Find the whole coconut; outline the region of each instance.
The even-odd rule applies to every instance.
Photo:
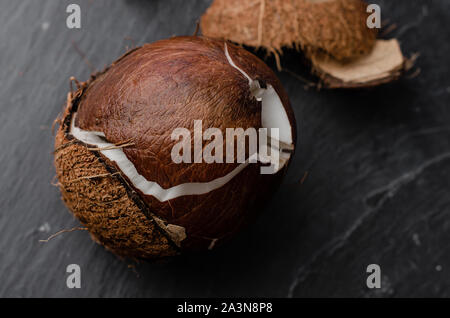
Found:
[[[200,37],[177,37],[136,48],[124,55],[103,72],[92,76],[90,80],[80,84],[77,91],[69,93],[66,108],[61,119],[55,145],[55,166],[64,202],[74,214],[88,229],[94,239],[118,255],[139,258],[155,258],[175,255],[185,251],[209,249],[227,240],[258,212],[278,186],[289,162],[296,140],[295,120],[286,92],[272,71],[259,59],[245,50],[227,42]],[[170,134],[180,126],[194,132],[195,120],[202,120],[204,130],[213,126],[225,132],[226,128],[280,128],[280,165],[275,174],[260,174],[261,162],[254,163],[174,163],[170,153],[177,142]]]

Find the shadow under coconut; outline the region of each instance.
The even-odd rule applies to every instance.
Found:
[[[255,291],[259,291],[259,296],[285,296],[289,282],[289,276],[284,274],[282,279],[277,273],[279,268],[294,268],[295,264],[291,256],[298,252],[295,245],[290,244],[301,227],[292,227],[293,219],[288,215],[292,213],[292,207],[295,203],[296,197],[291,192],[299,190],[289,185],[283,185],[252,225],[248,225],[235,237],[224,245],[207,252],[189,254],[156,262],[141,262],[135,266],[140,278],[140,283],[144,285],[154,285],[156,276],[159,281],[163,276],[169,282],[177,286],[174,296],[182,297],[239,296],[246,296],[255,295]]]
[[[318,82],[318,78],[311,74],[311,65],[309,61],[302,52],[291,48],[285,48],[280,56],[280,60],[282,71],[278,71],[277,60],[273,54],[268,54],[265,49],[257,49],[244,45],[243,47],[257,56],[262,60],[280,77],[281,74],[286,74],[298,81],[303,88],[310,88],[314,91],[314,87]]]

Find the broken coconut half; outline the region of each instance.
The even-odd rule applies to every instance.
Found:
[[[152,258],[174,255],[183,251],[208,249],[227,240],[259,211],[277,187],[293,152],[296,138],[295,122],[288,98],[278,79],[263,62],[245,50],[222,41],[199,37],[176,37],[137,48],[113,63],[106,71],[94,76],[74,93],[69,93],[68,102],[56,139],[55,164],[63,198],[70,209],[90,231],[94,239],[119,255],[143,258]],[[227,163],[215,162],[175,163],[170,155],[176,142],[170,133],[182,126],[195,134],[196,124],[200,119],[204,129],[215,127],[225,132],[226,128],[268,128],[268,143],[260,145],[257,152],[248,152],[245,162]],[[261,168],[272,162],[268,155],[276,154],[277,162],[272,174],[261,174]],[[223,140],[219,147],[226,148]],[[273,135],[271,128],[278,128]]]
[[[203,34],[210,37],[221,38],[245,45],[265,49],[276,57],[278,69],[282,69],[280,59],[283,48],[294,48],[302,51],[311,62],[313,73],[319,76],[324,87],[333,88],[349,88],[374,86],[395,80],[409,67],[401,51],[398,41],[394,39],[388,41],[376,39],[378,31],[367,27],[367,3],[361,0],[215,0],[200,20]]]

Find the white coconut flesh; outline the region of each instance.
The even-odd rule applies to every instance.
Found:
[[[245,162],[240,164],[228,174],[208,182],[195,182],[179,184],[166,189],[162,188],[157,182],[148,180],[138,172],[135,166],[127,157],[122,148],[108,142],[103,132],[87,131],[81,129],[75,126],[76,113],[72,118],[70,130],[71,135],[76,139],[86,144],[94,146],[98,148],[100,153],[117,165],[121,173],[127,177],[136,189],[140,190],[145,195],[153,196],[161,202],[163,202],[174,199],[178,197],[189,195],[199,195],[208,193],[223,186],[231,180],[243,170],[252,162],[259,161],[263,163],[270,163],[270,157],[261,156],[257,153],[251,155]],[[261,88],[259,82],[250,78],[246,73],[236,66],[229,55],[226,43],[225,45],[225,53],[231,66],[239,70],[249,81],[250,88],[254,97],[262,103],[262,116],[261,120],[263,128],[267,128],[268,136],[268,144],[259,148],[261,153],[269,154],[273,151],[279,152],[279,164],[274,172],[275,173],[282,169],[290,159],[291,153],[285,151],[292,151],[294,147],[293,142],[292,129],[286,112],[279,96],[271,85],[267,85],[267,88]],[[271,128],[278,128],[279,132],[278,136],[270,136]]]
[[[265,151],[262,153],[271,153],[271,151],[275,151],[279,152],[279,164],[275,172],[275,173],[284,167],[284,166],[289,160],[291,155],[289,151],[294,149],[292,132],[292,128],[286,111],[279,96],[271,84],[267,84],[267,88],[261,88],[260,84],[258,80],[253,80],[251,77],[235,64],[230,55],[228,49],[226,42],[224,48],[227,59],[230,65],[239,71],[248,80],[251,93],[257,100],[261,102],[261,124],[263,128],[267,128],[267,131],[269,139],[277,142],[269,142],[267,146],[270,150],[269,152]],[[272,127],[278,129],[278,136],[271,136],[271,131]],[[259,155],[259,160],[266,163],[270,161],[270,159]]]

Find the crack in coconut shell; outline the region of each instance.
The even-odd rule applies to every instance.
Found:
[[[106,157],[116,165],[123,175],[125,175],[130,182],[145,195],[153,196],[161,202],[166,202],[181,196],[205,194],[221,187],[227,183],[247,167],[252,160],[256,161],[258,154],[251,155],[245,162],[240,164],[232,171],[225,175],[207,182],[183,183],[168,188],[164,188],[156,182],[148,180],[138,172],[135,166],[127,157],[123,151],[122,147],[118,147],[103,140],[105,134],[98,132],[84,131],[75,126],[75,117],[71,121],[70,134],[85,144],[96,147],[87,150],[95,151],[99,151]]]
[[[83,191],[88,192],[86,183],[118,181],[111,188],[125,188],[129,200],[153,226],[147,236],[154,232],[162,233],[161,242],[155,239],[155,243],[148,241],[142,246],[128,242],[129,234],[125,229],[123,238],[116,230],[113,241],[108,233],[110,224],[91,223],[88,227],[97,240],[120,255],[149,258],[189,250],[207,249],[213,240],[222,243],[252,218],[280,183],[283,173],[268,176],[259,174],[259,165],[251,165],[221,188],[201,195],[188,195],[161,202],[137,189],[114,161],[110,160],[100,150],[90,151],[90,143],[74,142],[70,126],[77,121],[76,126],[87,131],[100,131],[113,146],[132,140],[134,145],[107,151],[125,151],[130,160],[137,149],[150,149],[159,142],[142,144],[142,138],[152,138],[160,132],[170,131],[173,124],[186,126],[183,122],[172,122],[179,117],[166,117],[170,104],[174,110],[180,109],[186,118],[196,118],[193,107],[198,107],[198,99],[219,116],[209,115],[216,123],[225,127],[260,127],[261,102],[257,102],[241,73],[227,62],[224,50],[224,42],[200,37],[178,37],[143,46],[127,53],[103,72],[94,76],[86,83],[79,84],[79,90],[71,95],[60,128],[65,139],[57,138],[55,162],[65,201],[77,217],[83,220],[84,205],[93,203],[82,198],[80,211],[77,201],[80,194],[75,188],[65,191],[69,180],[81,180],[75,184],[69,183],[70,187],[84,185]],[[296,137],[294,116],[286,94],[273,72],[261,61],[243,49],[230,44],[229,55],[233,56],[233,62],[265,89],[272,87],[286,112],[291,133],[291,140],[281,140],[278,151],[285,147],[293,151]],[[60,156],[67,151],[82,151],[103,165],[104,170],[89,171],[89,166],[80,167],[68,178],[64,178],[67,169],[71,169]],[[116,112],[129,128],[108,132],[108,117],[103,117],[98,121],[98,115],[107,116],[109,111],[114,109],[114,102],[136,100],[147,108],[145,118],[140,118],[134,104]],[[204,169],[190,164],[189,169],[196,168],[195,178],[213,179],[234,165],[206,165]],[[196,89],[205,82],[215,95],[183,95],[184,89]],[[225,87],[238,95],[227,96],[221,87],[216,88],[210,74],[220,75]],[[168,157],[162,151],[159,156],[136,167],[140,172],[150,165]],[[143,119],[142,124],[156,131],[148,133],[138,131],[134,121]],[[154,174],[146,174],[162,185],[160,171],[168,166],[160,165]],[[132,89],[141,85],[154,85],[153,90],[141,89],[135,96]],[[193,76],[193,80],[201,82],[194,86],[184,78],[175,76]],[[286,167],[292,153],[287,153],[280,158]],[[164,106],[164,113],[150,115],[159,105]],[[171,105],[170,100],[174,97],[180,98],[184,103]],[[153,80],[159,73],[163,79],[163,87]],[[182,66],[183,72],[178,74],[169,68]],[[185,68],[202,64],[202,69],[195,68],[195,72]],[[111,218],[115,220],[128,216],[127,212]],[[175,185],[180,179],[179,173],[175,170]],[[150,116],[158,116],[159,121],[149,121]],[[156,100],[167,93],[169,99],[163,98],[156,104]],[[79,120],[80,109],[85,111],[83,119]],[[159,123],[166,123],[165,129],[154,125]],[[179,169],[180,165],[172,165],[170,169]],[[113,128],[117,129],[116,123],[112,117]],[[176,88],[165,86],[176,83]],[[203,68],[208,62],[211,69]],[[97,167],[92,158],[89,163]],[[103,176],[98,178],[85,178],[91,176]],[[123,202],[121,197],[113,202]],[[122,80],[127,80],[130,85],[126,85]],[[149,98],[144,103],[140,98]],[[251,122],[253,117],[259,120]]]
[[[227,183],[244,169],[252,162],[270,163],[270,157],[260,155],[259,153],[251,154],[246,161],[227,174],[208,182],[183,183],[169,188],[163,188],[156,182],[147,179],[138,172],[135,166],[127,157],[122,148],[135,144],[122,142],[120,146],[108,142],[103,132],[85,131],[75,126],[76,118],[75,114],[73,115],[70,127],[70,134],[79,140],[86,144],[96,146],[88,149],[94,151],[99,151],[106,157],[117,165],[119,170],[130,180],[134,187],[138,189],[145,195],[150,195],[162,202],[174,199],[181,196],[205,194],[221,187]],[[276,172],[282,169],[288,162],[291,154],[282,152],[295,149],[292,143],[293,138],[288,116],[278,95],[271,85],[262,88],[258,80],[254,80],[246,73],[234,63],[229,53],[227,44],[225,42],[224,47],[224,53],[230,65],[241,73],[247,79],[251,94],[257,101],[261,102],[261,120],[262,126],[268,129],[277,127],[280,131],[278,138],[272,138],[269,134],[270,144],[264,147],[265,153],[268,153],[268,149],[275,152],[279,152],[279,164]],[[276,148],[275,144],[281,146]],[[180,236],[176,233],[176,237]]]
[[[128,191],[118,179],[112,176],[99,178],[95,180],[87,179],[74,183],[66,181],[76,178],[82,178],[86,173],[111,174],[98,157],[87,151],[83,145],[73,144],[58,152],[54,159],[63,199],[65,203],[82,224],[88,228],[93,239],[118,255],[126,257],[149,258],[156,258],[176,255],[179,253],[178,249],[168,236],[160,234],[157,225],[144,215],[142,206],[137,205],[135,200],[130,200]],[[69,141],[59,132],[57,144]]]
[[[89,150],[88,145],[76,139],[70,134],[70,125],[73,115],[76,111],[83,95],[90,84],[100,75],[108,71],[110,67],[138,49],[138,47],[128,51],[108,68],[101,72],[92,75],[90,79],[86,82],[76,84],[79,90],[68,94],[67,103],[55,143],[55,165],[57,169],[57,175],[63,198],[65,202],[82,223],[88,227],[92,237],[97,242],[104,245],[118,255],[129,257],[137,257],[150,258],[171,256],[179,254],[179,247],[182,240],[186,238],[185,231],[177,226],[168,224],[163,220],[153,215],[148,209],[146,204],[121,175],[120,171],[115,168],[113,164],[96,151]],[[84,211],[80,212],[77,206],[72,206],[64,184],[69,184],[74,181],[65,179],[63,175],[66,170],[61,164],[71,160],[71,156],[58,154],[58,153],[72,151],[70,148],[82,147],[88,153],[87,157],[94,156],[107,172],[98,174],[98,176],[103,176],[115,177],[124,188],[128,196],[134,203],[138,209],[149,221],[150,225],[135,211],[132,203],[128,203],[131,207],[131,212],[126,223],[136,224],[138,229],[134,236],[141,238],[138,244],[152,247],[156,245],[162,248],[153,249],[146,251],[140,247],[134,252],[134,246],[127,246],[124,249],[120,247],[110,248],[111,242],[106,241],[101,232],[97,233],[95,226],[89,222],[89,218],[84,216]],[[155,243],[151,239],[144,245],[145,239],[155,232],[162,233],[162,237],[156,236]],[[78,177],[74,180],[78,181],[91,179],[91,173],[90,175]],[[117,235],[122,237],[119,241],[125,241],[121,232]],[[88,170],[92,172],[91,165]],[[64,160],[59,157],[64,155]],[[78,153],[77,149],[74,153]]]
[[[83,225],[88,228],[92,238],[97,242],[119,256],[138,258],[159,258],[177,255],[180,253],[179,247],[182,240],[186,238],[184,230],[180,227],[169,224],[152,214],[145,203],[133,189],[109,160],[97,152],[89,149],[87,144],[73,138],[69,132],[71,119],[85,90],[98,74],[92,76],[90,80],[81,84],[79,89],[74,93],[69,93],[62,121],[56,137],[55,148],[55,164],[60,189],[65,203]]]
[[[371,57],[380,55],[378,49],[384,43],[376,40],[377,30],[368,28],[366,22],[369,15],[366,11],[367,5],[363,0],[215,0],[200,20],[203,34],[207,36],[226,39],[241,44],[258,48],[262,47],[274,55],[280,72],[282,69],[279,57],[283,53],[282,48],[294,48],[302,51],[311,62],[313,71],[322,81],[324,87],[339,88],[370,87],[395,80],[405,71],[404,62],[399,69],[397,64],[387,71],[383,69],[379,74],[372,74],[377,67],[367,68],[358,67],[357,61],[361,58],[370,57],[365,61],[371,61]],[[388,50],[393,56],[385,56],[389,60],[405,60],[400,50]],[[362,73],[357,80],[350,81],[340,77],[345,74],[365,71],[369,73]],[[332,69],[327,61],[332,61],[334,66]],[[327,70],[335,71],[327,74]]]
[[[207,182],[196,182],[182,183],[166,188],[164,188],[155,181],[151,180],[140,174],[135,165],[126,155],[123,148],[108,142],[104,133],[99,131],[87,131],[76,127],[76,116],[73,116],[70,128],[70,134],[84,143],[95,147],[89,150],[99,151],[106,157],[117,165],[119,169],[135,187],[146,196],[152,196],[163,202],[174,199],[181,196],[206,194],[223,186],[236,176],[252,162],[260,161],[264,163],[268,163],[268,157],[259,155],[259,153],[251,154],[245,162],[238,165],[235,169],[224,175]],[[279,136],[275,137],[271,137],[269,132],[269,136],[273,143],[276,139],[278,146],[281,141],[281,147],[271,145],[263,148],[279,153],[280,159],[278,167],[275,173],[283,168],[290,158],[290,153],[282,154],[285,150],[293,149],[292,140],[292,129],[290,125],[289,119],[281,100],[275,90],[270,84],[262,88],[258,80],[253,80],[249,75],[236,65],[230,56],[226,42],[224,44],[224,53],[229,64],[243,75],[248,81],[249,89],[252,96],[259,102],[261,102],[261,120],[262,126],[268,129],[273,128],[279,128]]]

